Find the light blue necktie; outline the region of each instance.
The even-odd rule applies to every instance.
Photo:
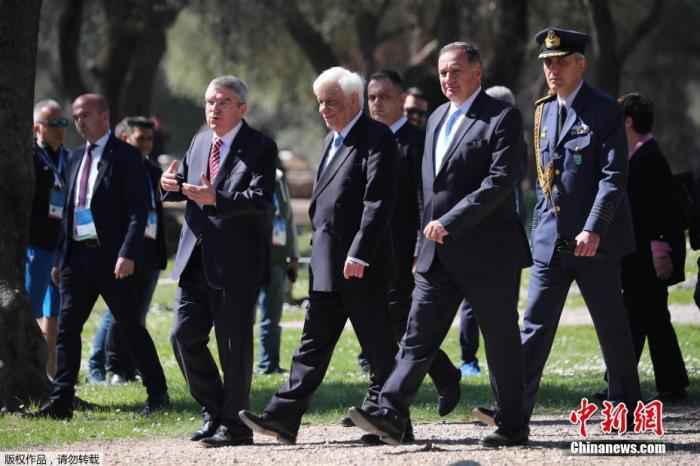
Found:
[[[445,123],[444,127],[444,131],[442,133],[442,140],[440,145],[437,151],[436,149],[435,169],[435,173],[437,173],[441,167],[444,158],[446,154],[451,141],[451,133],[457,119],[461,116],[461,112],[457,110],[450,115]]]
[[[329,166],[333,158],[340,148],[343,142],[343,136],[339,133],[336,132],[331,145],[325,164],[324,169]]]

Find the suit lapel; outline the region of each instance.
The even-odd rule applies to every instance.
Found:
[[[81,163],[85,153],[86,147],[82,146],[73,152],[73,157],[77,158],[70,166],[70,172],[66,174],[68,175],[68,180],[67,205],[74,205],[75,187],[77,180],[77,175],[79,171]]]
[[[340,148],[335,154],[329,165],[323,168],[322,164],[319,168],[320,173],[312,197],[313,201],[318,195],[332,180],[339,169],[356,149],[356,143],[355,145],[356,136],[360,130],[359,127],[365,124],[366,115],[361,115],[344,140]],[[328,148],[326,154],[321,163],[325,165],[328,155]]]
[[[426,158],[431,170],[430,173],[434,176],[436,173],[435,167],[436,151],[436,144],[440,129],[446,118],[449,108],[449,103],[447,103],[442,110],[442,114],[433,128],[428,128],[426,132],[427,143],[426,147],[430,147],[430,156]]]
[[[574,123],[577,117],[576,111],[573,105],[567,110],[567,117],[563,125],[557,141],[556,142],[556,147],[562,142],[566,135],[570,130]]]
[[[248,136],[248,127],[244,120],[239,131],[233,140],[228,153],[225,158],[224,162],[221,166],[213,183],[213,187],[217,188],[224,178],[225,179],[227,173],[230,173],[240,160],[241,155],[245,146],[245,141]],[[207,154],[207,167],[208,163],[209,154]]]
[[[91,202],[91,206],[94,201],[100,185],[112,161],[113,155],[112,153],[114,148],[113,140],[113,136],[111,134],[103,151],[99,162],[98,163],[98,171],[96,179],[94,184],[92,197]]]
[[[469,131],[477,119],[483,99],[482,95],[483,91],[480,91],[472,103],[468,111],[464,116],[459,126],[457,127],[444,156],[440,167],[436,175],[445,167],[448,161],[455,152],[461,141]]]

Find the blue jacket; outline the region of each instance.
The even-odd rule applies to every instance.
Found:
[[[634,237],[628,198],[626,190],[628,167],[627,145],[624,130],[624,120],[622,110],[613,99],[584,83],[568,111],[559,139],[555,141],[557,121],[558,104],[555,98],[542,99],[539,104],[543,106],[539,140],[541,163],[544,168],[552,161],[554,165],[554,177],[551,200],[544,196],[539,180],[536,187],[537,201],[533,217],[532,251],[534,259],[548,264],[552,257],[557,239],[573,240],[582,230],[595,232],[602,237],[597,254],[618,257],[628,254],[635,249]]]

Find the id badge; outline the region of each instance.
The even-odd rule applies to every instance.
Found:
[[[97,239],[97,234],[96,229],[91,211],[89,208],[77,208],[75,211],[75,225],[76,239],[79,241],[90,239]]]
[[[146,226],[145,231],[145,236],[146,238],[155,240],[157,236],[157,212],[151,209],[148,213]]]
[[[48,214],[49,218],[60,220],[63,218],[63,213],[65,202],[65,197],[63,191],[56,189],[52,189],[50,193]]]
[[[277,246],[285,246],[287,241],[287,228],[285,220],[279,217],[275,217],[273,221],[272,241],[272,245]]]

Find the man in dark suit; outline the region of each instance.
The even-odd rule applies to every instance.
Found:
[[[152,340],[146,329],[140,324],[134,288],[134,274],[143,252],[144,232],[146,220],[146,192],[144,183],[135,183],[134,180],[146,180],[146,175],[140,155],[136,149],[113,136],[109,129],[109,113],[106,101],[101,95],[86,94],[77,98],[73,104],[73,117],[78,131],[87,141],[87,145],[72,152],[68,169],[68,187],[62,233],[62,243],[59,248],[57,270],[60,274],[60,291],[62,308],[59,320],[57,351],[58,368],[49,402],[37,415],[65,419],[71,418],[81,354],[81,331],[98,297],[102,296],[113,313],[119,335],[130,342],[129,346],[149,394],[143,413],[148,414],[166,407],[169,403],[165,378]]]
[[[146,318],[161,270],[166,268],[167,258],[163,210],[159,185],[162,172],[160,165],[148,158],[153,149],[154,123],[146,117],[132,116],[123,119],[115,128],[115,135],[138,149],[142,156],[147,174],[145,182],[147,193],[147,223],[144,242],[143,259],[134,274],[135,292],[137,296],[139,319],[142,325],[146,326]],[[127,348],[128,342],[121,340],[115,330],[112,313],[107,308],[100,322],[93,341],[92,353],[88,362],[89,370],[88,383],[101,383],[120,384],[136,379],[136,368]],[[106,370],[112,373],[110,379],[106,380]]]
[[[627,173],[627,153],[622,112],[614,100],[583,82],[586,63],[584,51],[589,36],[575,31],[549,28],[538,33],[536,37],[550,94],[536,102],[534,141],[538,178],[536,189],[537,199],[533,220],[532,247],[534,263],[529,282],[528,301],[521,333],[526,371],[526,391],[525,410],[527,417],[531,416],[543,370],[551,349],[562,310],[572,281],[576,279],[591,314],[609,374],[609,400],[626,403],[631,413],[641,396],[630,329],[621,294],[620,258],[634,250],[634,238],[626,189]]]
[[[246,410],[240,413],[241,419],[258,433],[275,436],[282,443],[295,443],[302,416],[307,409],[313,394],[324,378],[335,346],[349,318],[370,364],[370,386],[364,404],[369,409],[375,405],[378,392],[393,364],[394,345],[386,311],[387,277],[391,276],[394,267],[389,223],[395,204],[395,172],[397,164],[397,148],[390,129],[362,114],[364,86],[361,76],[340,67],[333,67],[323,72],[314,82],[313,88],[319,103],[319,112],[330,131],[326,139],[309,209],[313,232],[310,271],[310,306],[307,312],[300,345],[293,357],[289,380],[271,399],[260,417]]]
[[[260,287],[269,279],[272,198],[275,180],[276,143],[248,125],[243,118],[247,110],[247,85],[235,76],[221,76],[211,81],[205,93],[207,130],[196,133],[177,173],[175,161],[160,179],[165,201],[186,200],[185,222],[182,227],[173,274],[178,281],[176,318],[171,338],[176,358],[194,398],[203,407],[204,421],[202,428],[192,434],[191,439],[213,447],[253,444],[252,433],[237,417],[238,410],[248,408],[253,366],[253,329],[256,301]],[[212,324],[215,330],[219,355],[223,373],[223,382],[207,344]]]
[[[411,403],[453,321],[460,301],[464,298],[471,303],[483,332],[494,395],[501,407],[497,431],[483,438],[482,443],[488,446],[512,445],[526,443],[528,435],[523,414],[523,373],[517,314],[518,278],[521,269],[531,262],[525,234],[516,214],[513,181],[518,178],[521,153],[518,149],[522,126],[519,114],[507,105],[488,96],[481,88],[482,69],[479,51],[471,44],[457,42],[447,45],[440,51],[438,69],[442,91],[449,101],[434,111],[428,121],[422,167],[422,235],[418,242],[414,293],[406,333],[401,342],[396,366],[382,389],[379,412],[372,413],[362,408],[351,408],[349,414],[359,428],[379,435],[386,443],[397,444],[401,442]]]
[[[673,178],[669,166],[652,134],[653,118],[653,107],[650,99],[635,93],[622,96],[619,100],[623,108],[629,156],[628,192],[634,228],[636,251],[622,258],[622,282],[623,298],[631,328],[636,360],[640,359],[646,339],[649,343],[649,351],[654,371],[657,393],[656,398],[666,402],[680,401],[687,398],[686,388],[689,384],[687,372],[668,308],[668,286],[684,281],[685,251],[685,237],[680,214],[674,207],[673,194]],[[607,390],[602,393],[604,400],[608,395]]]
[[[398,184],[396,207],[391,220],[391,228],[397,271],[388,293],[388,310],[395,341],[399,342],[405,333],[411,302],[411,294],[414,288],[413,269],[416,240],[420,230],[419,195],[421,166],[425,136],[424,131],[411,124],[403,114],[403,102],[406,95],[400,75],[392,70],[384,70],[370,76],[367,88],[369,114],[372,118],[387,125],[394,135],[399,149],[399,163],[394,175]],[[439,394],[438,412],[442,416],[449,414],[456,406],[460,397],[460,373],[443,351],[438,350],[429,372]]]

